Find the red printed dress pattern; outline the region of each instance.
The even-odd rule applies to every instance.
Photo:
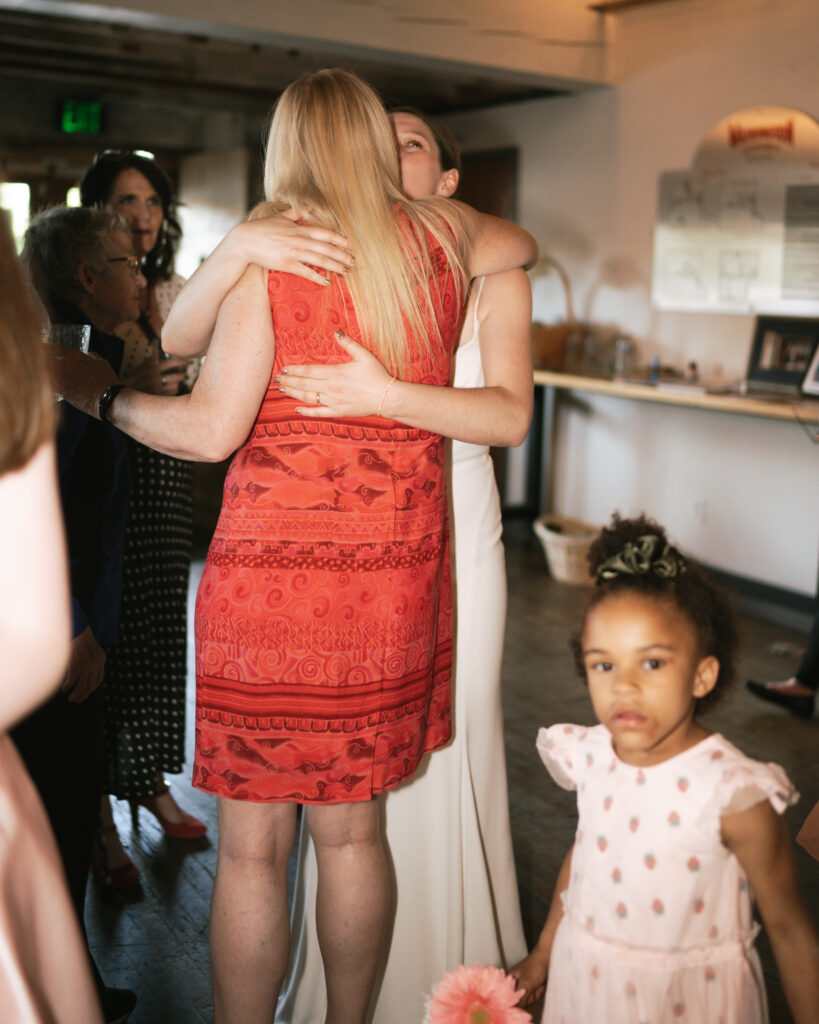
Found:
[[[196,670],[197,682],[195,787],[224,796],[243,800],[330,803],[366,800],[412,776],[423,753],[443,746],[449,738],[452,623],[442,438],[377,417],[332,420],[303,418],[294,411],[298,404],[270,385],[247,443],[235,455],[225,482],[222,509],[206,561],[196,603]],[[273,376],[286,364],[343,362],[347,357],[332,337],[337,326],[359,338],[346,285],[336,277],[328,288],[293,275],[270,272],[268,283],[276,342]],[[403,378],[435,384],[447,383],[461,311],[451,273],[436,252],[439,292],[435,312],[445,343],[430,357],[413,340]]]

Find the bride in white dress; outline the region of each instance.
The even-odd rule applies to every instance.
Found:
[[[500,688],[506,608],[506,584],[499,497],[488,445],[520,445],[531,420],[533,390],[529,340],[532,294],[523,269],[474,281],[455,362],[454,391],[394,381],[371,355],[346,338],[351,361],[341,366],[302,368],[282,379],[287,394],[305,398],[321,392],[322,408],[313,415],[357,415],[379,403],[384,416],[452,437],[450,494],[457,626],[453,704],[454,736],[448,747],[425,758],[413,779],[389,793],[384,801],[385,829],[394,872],[395,916],[373,1018],[374,1024],[421,1024],[426,998],[443,974],[463,962],[509,966],[526,954],[510,833]],[[325,1019],[326,1005],[321,957],[316,931],[316,863],[312,844],[304,827],[299,841],[299,862],[291,925],[291,962],[277,1008],[276,1024],[315,1024]],[[399,145],[403,184],[409,196],[451,195],[458,186],[457,151],[447,160],[447,132],[412,112],[392,114]]]

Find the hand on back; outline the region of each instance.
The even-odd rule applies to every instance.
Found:
[[[369,351],[339,330],[334,335],[335,342],[350,355],[349,361],[339,364],[319,364],[285,367],[276,379],[282,393],[306,404],[297,410],[302,415],[318,417],[365,416],[376,414],[391,376],[381,363]]]
[[[253,210],[246,221],[235,229],[241,238],[243,252],[248,261],[269,269],[296,274],[319,284],[328,284],[330,279],[313,268],[344,274],[355,264],[349,244],[343,235],[318,225],[298,224],[298,213],[292,210],[272,214],[272,204],[262,203]]]

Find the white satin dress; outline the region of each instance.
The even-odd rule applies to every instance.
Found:
[[[385,795],[383,806],[387,841],[394,874],[395,915],[385,970],[378,984],[373,1024],[413,1024],[423,1019],[426,1000],[444,973],[463,963],[508,967],[526,955],[511,838],[501,704],[501,666],[506,613],[506,579],[499,497],[488,447],[452,441],[451,460],[451,500],[457,632],[453,702],[454,738],[446,748],[425,757],[413,779]],[[291,962],[277,1008],[276,1024],[321,1024],[327,1012],[323,968],[315,927],[316,860],[306,827],[301,829],[296,888],[291,920]],[[483,281],[476,284],[476,300],[456,356],[453,386],[471,388],[484,386],[476,313]]]

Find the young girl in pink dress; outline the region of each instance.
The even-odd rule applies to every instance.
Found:
[[[796,1024],[814,1024],[819,1018],[819,973],[816,931],[800,899],[789,839],[781,815],[798,797],[781,767],[754,761],[698,722],[697,712],[715,699],[731,680],[736,637],[729,609],[704,572],[668,543],[664,530],[648,519],[615,519],[594,544],[588,560],[597,582],[574,645],[578,666],[587,681],[599,726],[557,725],[539,730],[537,747],[549,771],[562,788],[577,790],[579,820],[574,843],[562,866],[548,918],[533,952],[511,970],[531,1003],[546,989],[543,1021],[552,1024],[762,1024],[768,1020],[764,984],[754,942],[753,897],[758,903]]]

